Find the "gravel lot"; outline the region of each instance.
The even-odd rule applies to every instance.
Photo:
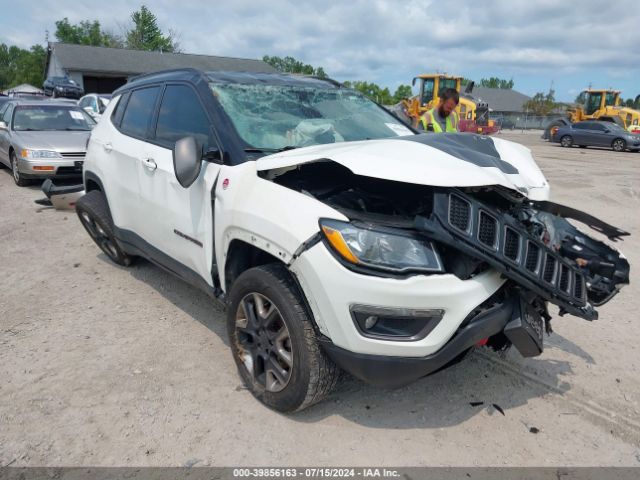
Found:
[[[530,146],[552,185],[552,199],[585,210],[633,233],[621,246],[632,264],[632,283],[612,303],[600,309],[600,319],[592,323],[572,317],[556,318],[543,356],[523,360],[514,350],[504,358],[479,350],[459,365],[396,391],[379,390],[346,378],[328,401],[293,416],[282,416],[261,406],[241,385],[227,345],[223,313],[202,293],[144,261],[127,270],[111,264],[86,235],[74,213],[39,207],[32,200],[42,197],[37,187],[16,188],[7,169],[0,172],[0,243],[0,465],[26,466],[297,465],[498,465],[640,465],[640,338],[638,273],[640,264],[640,154],[591,149],[563,149],[540,140],[539,133],[511,132],[502,136]]]

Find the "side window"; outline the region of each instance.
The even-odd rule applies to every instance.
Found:
[[[112,123],[117,127],[119,127],[121,121],[125,106],[126,106],[129,94],[125,93],[118,98],[113,101],[117,101],[117,104],[112,113],[111,118]]]
[[[87,105],[87,98],[85,97],[79,102],[79,106],[82,108],[85,108]]]
[[[159,87],[151,87],[132,91],[124,113],[120,127],[123,132],[130,135],[138,137],[145,137],[153,113],[156,100],[159,91]]]
[[[8,105],[3,114],[2,119],[9,127],[13,110],[13,105]]]
[[[90,105],[92,109],[95,113],[98,113],[98,106],[96,97],[91,97],[90,100]]]
[[[587,123],[577,123],[573,125],[573,127],[574,129],[583,130],[589,129],[589,124]]]
[[[187,85],[167,85],[160,107],[156,129],[156,140],[171,146],[178,140],[186,136],[193,136],[197,142],[205,151],[212,144],[210,122],[198,99],[197,94]]]
[[[597,123],[592,123],[590,128],[593,130],[599,131],[603,131],[605,130],[605,126]]]

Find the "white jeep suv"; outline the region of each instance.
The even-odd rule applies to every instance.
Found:
[[[77,203],[77,214],[89,234],[113,261],[126,267],[138,256],[154,262],[226,304],[231,351],[247,388],[266,405],[281,411],[300,410],[327,396],[342,370],[375,385],[396,388],[460,360],[476,344],[503,349],[513,344],[525,357],[542,353],[544,328],[550,333],[549,302],[565,313],[591,320],[598,317],[594,307],[610,300],[629,279],[629,263],[612,248],[580,232],[564,218],[574,218],[614,240],[627,233],[579,211],[549,202],[549,186],[527,148],[509,141],[469,134],[417,134],[380,106],[332,81],[293,75],[221,72],[208,73],[187,69],[140,76],[118,90],[91,135],[84,167],[85,194]]]

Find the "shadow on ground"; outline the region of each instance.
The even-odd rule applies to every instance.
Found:
[[[507,371],[483,355],[471,353],[461,363],[396,390],[387,390],[369,386],[345,374],[333,394],[323,402],[299,413],[287,416],[294,421],[312,423],[337,415],[367,427],[408,429],[417,428],[440,428],[459,424],[484,411],[498,420],[503,414],[508,417],[510,409],[527,404],[530,399],[537,398],[549,393],[549,389],[525,380],[512,372]],[[224,312],[209,296],[147,261],[141,260],[127,269],[137,279],[151,286],[168,300],[219,337],[228,345]],[[573,373],[569,362],[534,358],[526,359],[527,371],[546,371],[545,382],[552,385],[556,392],[564,392],[570,390],[570,385],[562,380]],[[592,362],[592,358],[576,345],[564,340],[561,347],[572,349],[575,354]],[[105,255],[100,254],[100,260],[110,262]]]

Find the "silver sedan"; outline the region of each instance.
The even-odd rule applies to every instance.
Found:
[[[46,100],[37,102],[23,100],[7,102],[0,110],[0,163],[11,168],[15,182],[18,186],[25,186],[35,179],[66,176],[67,177],[80,176],[86,151],[86,146],[91,130],[95,124],[94,120],[78,106],[65,103]]]

